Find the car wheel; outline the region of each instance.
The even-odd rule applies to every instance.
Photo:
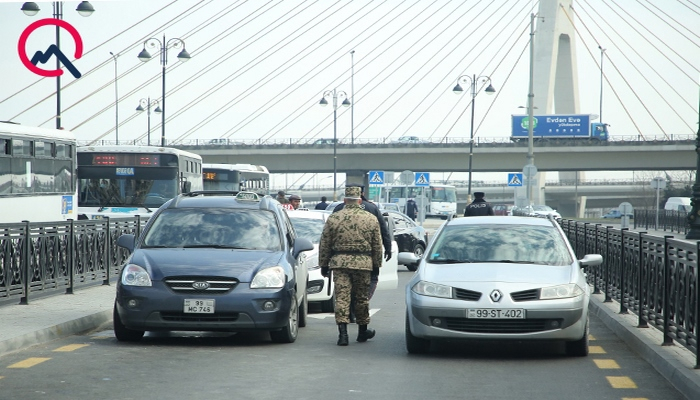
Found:
[[[280,343],[293,343],[296,339],[298,335],[299,322],[298,317],[299,305],[296,296],[296,291],[292,291],[291,303],[287,325],[282,329],[274,331],[270,331],[270,335],[273,342]]]
[[[589,353],[589,323],[587,318],[583,336],[581,339],[574,341],[566,342],[566,351],[567,355],[571,356],[580,357],[586,357]]]
[[[416,245],[413,252],[416,257],[418,258],[418,262],[414,264],[408,265],[406,266],[409,271],[416,271],[421,259],[423,258],[425,247],[421,244],[416,244]]]
[[[408,353],[415,354],[423,354],[428,352],[430,347],[430,340],[420,338],[413,336],[410,330],[409,317],[406,313],[405,332],[405,336],[406,348]]]
[[[321,311],[325,313],[333,313],[335,308],[335,293],[333,293],[332,297],[329,299],[325,301],[321,302]]]
[[[117,311],[116,303],[113,312],[113,327],[115,335],[118,341],[127,342],[137,342],[141,340],[145,333],[145,331],[134,330],[126,328],[126,327],[122,322]]]
[[[299,307],[299,327],[304,327],[307,325],[308,307],[308,300],[307,295],[308,294],[304,293],[302,303]]]

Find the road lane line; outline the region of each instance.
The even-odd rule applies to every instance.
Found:
[[[73,345],[69,345],[63,346],[52,351],[57,352],[69,352],[74,351],[81,348],[89,346],[89,344],[71,344]]]
[[[46,358],[32,357],[11,365],[6,368],[10,368],[16,369],[20,368],[29,368],[49,360],[52,358]]]
[[[600,346],[589,346],[589,353],[594,354],[606,354],[606,351]]]
[[[595,359],[597,360],[593,360],[596,365],[599,369],[620,369],[620,367],[615,360],[607,359]]]
[[[626,376],[606,376],[606,378],[612,387],[618,389],[636,389],[637,386],[632,379]]]

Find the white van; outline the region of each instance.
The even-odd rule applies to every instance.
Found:
[[[682,211],[686,212],[690,212],[692,207],[690,202],[692,198],[688,197],[669,197],[664,207],[665,210]]]

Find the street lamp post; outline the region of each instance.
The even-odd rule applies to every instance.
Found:
[[[529,74],[528,109],[528,142],[527,165],[526,170],[528,171],[527,198],[528,206],[532,205],[532,191],[534,172],[536,168],[534,164],[534,137],[533,133],[534,127],[534,48],[534,21],[536,17],[536,14],[531,14],[529,51],[530,55],[529,70]]]
[[[157,105],[153,112],[160,115],[162,112],[161,108],[158,105],[158,100],[151,101],[150,97],[146,98],[139,99],[139,105],[135,110],[141,112],[146,110],[148,118],[147,119],[148,123],[147,128],[148,126],[147,145],[149,146],[151,145],[150,138],[151,125],[150,122],[151,106],[155,103]],[[146,107],[144,110],[144,106]]]
[[[344,91],[338,91],[334,88],[332,91],[328,90],[323,93],[322,98],[319,103],[322,107],[328,105],[327,97],[332,97],[333,105],[333,133],[334,131],[333,140],[333,201],[337,200],[337,196],[336,192],[337,188],[337,105],[338,97],[343,97],[342,106],[347,107],[351,105],[350,101],[348,100],[347,95]]]
[[[56,75],[56,94],[57,104],[55,121],[56,119],[56,129],[60,129],[62,127],[61,118],[61,80],[60,75]],[[86,17],[90,16],[95,10],[93,6],[87,1],[81,1],[76,10],[81,16]],[[28,16],[35,16],[40,10],[39,6],[34,2],[25,2],[20,9]],[[63,20],[63,1],[53,1],[53,18]],[[60,53],[60,27],[56,24],[55,35],[57,48]],[[61,71],[61,63],[59,57],[56,57],[56,70]]]
[[[184,41],[179,38],[172,38],[166,41],[165,35],[163,35],[163,40],[161,41],[154,37],[148,39],[144,41],[144,49],[139,53],[138,57],[142,62],[146,62],[151,59],[151,55],[146,49],[147,46],[153,49],[157,48],[160,52],[160,60],[162,67],[162,99],[161,142],[161,146],[166,146],[165,133],[165,111],[166,89],[165,81],[167,61],[167,50],[171,48],[183,48],[177,56],[178,60],[185,62],[191,58],[189,54],[186,50]]]
[[[698,131],[696,135],[695,145],[696,157],[696,173],[695,182],[692,187],[691,210],[687,217],[689,228],[689,230],[686,235],[686,239],[691,239],[696,240],[700,239],[700,162],[700,104],[699,106],[698,113],[699,119],[698,124]]]
[[[355,50],[350,51],[351,59],[351,113],[351,144],[354,144],[354,56]]]
[[[472,196],[472,164],[474,137],[474,119],[475,99],[477,92],[476,86],[479,81],[483,84],[489,83],[484,91],[489,95],[497,92],[491,84],[491,78],[485,75],[479,76],[473,75],[471,76],[467,75],[459,76],[457,85],[453,89],[454,94],[460,94],[464,91],[460,83],[460,82],[464,84],[468,82],[471,88],[471,119],[470,142],[469,153],[468,176],[468,190],[467,203],[471,202]]]
[[[118,87],[117,82],[118,82],[117,59],[118,55],[113,54],[110,50],[110,54],[114,60],[115,80],[115,133],[116,145],[119,145],[118,126],[119,128],[118,107],[118,99],[119,101],[118,92]]]

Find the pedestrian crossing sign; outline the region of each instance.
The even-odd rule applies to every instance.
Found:
[[[507,185],[511,187],[519,187],[523,186],[523,174],[521,173],[509,173],[508,176],[508,183]]]
[[[430,185],[430,173],[428,172],[416,172],[415,175],[415,180],[414,182],[415,186],[426,186],[426,187]]]
[[[384,171],[369,171],[369,184],[372,185],[383,185],[384,183]]]

